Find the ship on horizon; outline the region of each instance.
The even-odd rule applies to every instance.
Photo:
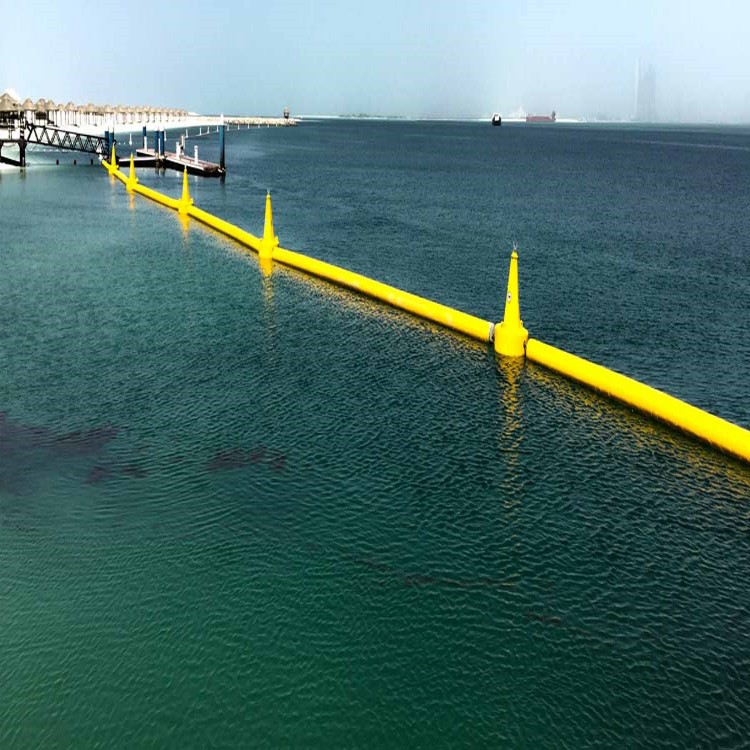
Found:
[[[550,116],[544,115],[535,115],[527,114],[525,119],[526,123],[556,123],[556,112],[553,110]]]

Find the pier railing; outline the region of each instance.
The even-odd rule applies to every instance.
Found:
[[[108,153],[107,143],[104,137],[66,130],[47,124],[30,122],[28,121],[23,124],[22,131],[27,144],[34,144],[47,145],[54,148],[66,150],[71,150],[104,155]]]

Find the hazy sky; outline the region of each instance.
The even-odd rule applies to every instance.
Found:
[[[425,116],[479,116],[518,109],[572,116],[628,117],[633,111],[635,59],[655,68],[659,119],[750,121],[750,1],[584,0],[565,2],[511,0],[377,0],[372,2],[303,0],[144,2],[140,0],[55,2],[0,0],[0,90],[13,86],[22,97],[182,107],[203,113],[278,114],[287,104],[294,114],[374,113]]]

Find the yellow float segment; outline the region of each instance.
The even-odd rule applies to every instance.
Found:
[[[711,414],[638,381],[532,338],[526,344],[526,358],[575,380],[699,438],[727,453],[750,462],[750,431]]]
[[[260,252],[262,240],[248,232],[207,212],[200,209],[192,204],[187,210],[187,215],[207,225],[249,247],[257,252]]]
[[[273,260],[356,291],[382,301],[392,306],[409,312],[485,342],[492,341],[493,324],[476,317],[385,284],[336,266],[277,246],[272,253]]]
[[[118,169],[114,169],[110,171],[111,175],[118,179],[122,182],[127,186],[128,185],[128,181],[124,174]]]
[[[177,210],[179,209],[180,201],[172,198],[138,183],[133,186],[133,191],[151,199],[169,208]]]

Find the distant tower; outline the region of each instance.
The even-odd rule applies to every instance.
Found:
[[[634,81],[634,95],[632,117],[634,120],[638,120],[638,104],[639,96],[640,74],[640,57],[638,57],[635,62]]]
[[[285,107],[283,113],[284,120],[285,119],[289,119],[290,112],[289,111],[288,107]]]
[[[635,116],[636,120],[646,122],[654,122],[656,119],[656,95],[655,72],[653,65],[649,65],[645,72],[641,76],[640,71],[640,60],[637,64],[638,77],[636,89],[636,109]]]

